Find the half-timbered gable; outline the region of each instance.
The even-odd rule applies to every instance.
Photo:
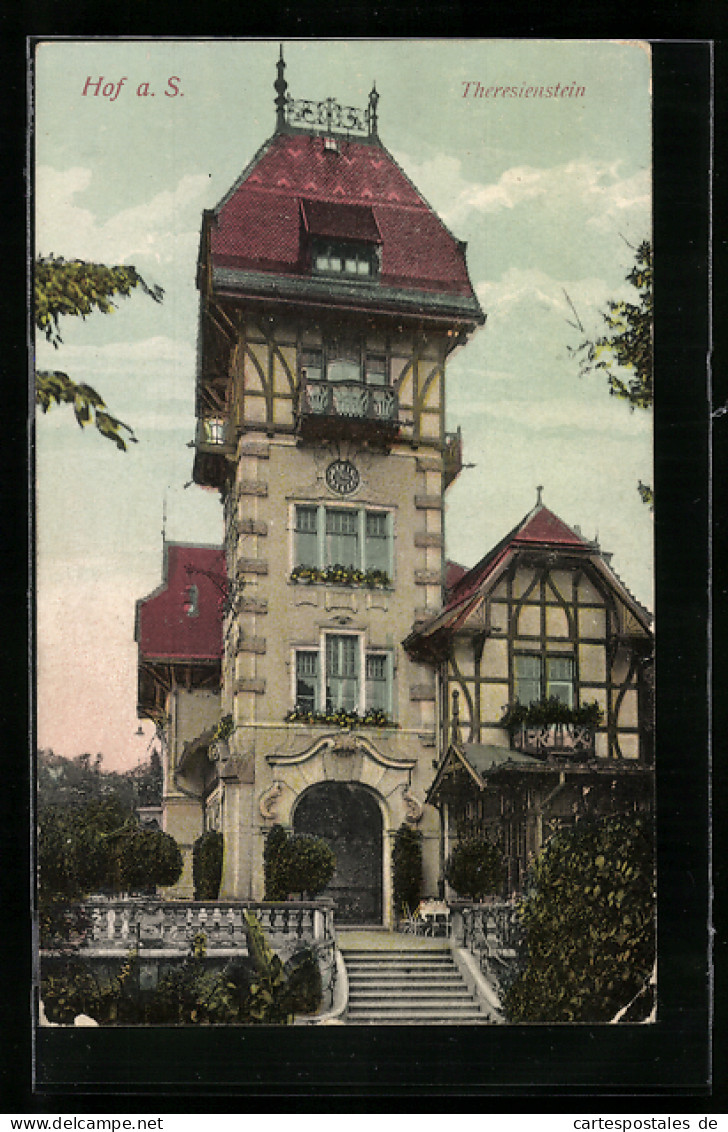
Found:
[[[529,862],[555,828],[588,812],[623,812],[652,806],[652,640],[649,615],[624,586],[595,542],[590,542],[542,505],[539,494],[538,506],[470,571],[454,570],[446,604],[440,614],[416,628],[404,643],[411,655],[434,666],[438,680],[440,762],[427,799],[446,810],[446,837],[463,837],[479,831],[499,840],[508,863],[510,888],[521,885]]]

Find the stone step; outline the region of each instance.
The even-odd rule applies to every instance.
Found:
[[[349,971],[349,983],[359,986],[384,986],[388,987],[403,986],[450,986],[454,983],[460,983],[461,979],[458,971],[439,971],[437,975],[420,975],[418,971],[408,975],[401,971]]]

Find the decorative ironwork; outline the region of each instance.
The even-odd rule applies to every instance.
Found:
[[[319,128],[328,133],[335,132],[353,132],[368,135],[372,134],[370,109],[365,110],[355,107],[342,105],[333,98],[317,101],[305,99],[294,99],[289,96],[286,101],[286,121],[289,126],[301,126],[305,128]],[[375,113],[373,122],[377,122]]]
[[[543,756],[551,754],[578,757],[592,757],[595,749],[595,730],[589,726],[565,723],[556,723],[534,726],[523,726],[512,733],[512,747],[523,753]]]
[[[396,393],[391,388],[369,387],[356,382],[317,382],[304,379],[301,384],[299,406],[300,414],[308,416],[314,415],[344,418],[363,419],[386,422],[396,422],[398,415],[398,401]]]

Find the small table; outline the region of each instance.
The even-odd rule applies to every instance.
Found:
[[[418,912],[422,919],[424,926],[423,934],[428,936],[449,938],[451,933],[450,910],[444,901],[424,901],[419,905]]]

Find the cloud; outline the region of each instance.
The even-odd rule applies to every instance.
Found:
[[[425,162],[408,156],[401,159],[413,180],[449,226],[460,226],[473,214],[490,214],[512,209],[538,198],[546,198],[556,206],[560,203],[569,208],[581,208],[591,214],[585,222],[605,229],[620,221],[648,223],[651,196],[649,171],[643,170],[626,176],[621,173],[621,163],[582,159],[551,167],[520,165],[507,169],[493,182],[474,181],[464,176],[460,158],[442,155]]]
[[[93,173],[89,168],[77,167],[61,171],[49,166],[39,166],[36,176],[36,246],[41,254],[72,256],[105,262],[123,263],[142,258],[160,265],[171,263],[181,257],[194,258],[198,239],[200,210],[209,189],[209,180],[206,174],[184,174],[174,189],[161,192],[143,204],[124,209],[101,223],[92,211],[79,205],[75,198],[92,187]]]

